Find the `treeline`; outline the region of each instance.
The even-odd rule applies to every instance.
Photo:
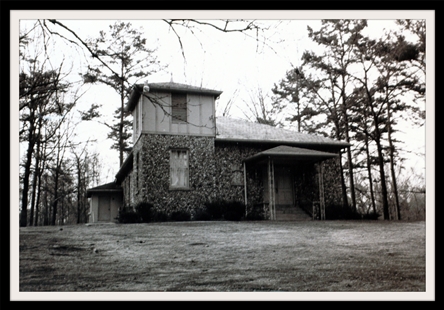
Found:
[[[19,140],[24,153],[20,161],[20,226],[57,225],[87,222],[89,206],[86,196],[86,189],[99,182],[100,161],[97,153],[91,152],[88,147],[90,141],[75,142],[76,128],[79,123],[74,122],[75,106],[81,96],[78,85],[74,82],[70,82],[62,60],[60,64],[52,63],[48,54],[49,44],[44,38],[42,33],[33,28],[33,31],[24,32],[20,34],[19,112],[20,117]]]
[[[309,38],[317,44],[322,52],[304,51],[301,61],[301,65],[288,71],[286,75],[273,89],[274,98],[273,107],[277,113],[284,113],[290,107],[293,114],[286,120],[297,123],[297,130],[312,133],[321,133],[332,138],[349,142],[352,146],[342,154],[341,179],[343,200],[355,211],[363,213],[379,213],[386,219],[411,219],[413,213],[417,214],[417,208],[423,208],[417,218],[424,218],[425,206],[425,179],[418,182],[403,179],[401,185],[398,180],[404,159],[400,154],[403,145],[396,138],[400,120],[406,121],[419,127],[425,125],[425,66],[426,37],[425,20],[400,20],[396,22],[400,31],[391,31],[384,34],[380,33],[376,39],[366,34],[367,20],[322,20],[322,27],[316,31],[308,27]],[[422,195],[418,201],[417,195]]]

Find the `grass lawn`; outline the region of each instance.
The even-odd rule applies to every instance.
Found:
[[[19,243],[19,292],[26,292],[356,292],[426,292],[426,252],[425,245],[426,227],[425,222],[367,221],[313,221],[287,222],[273,221],[239,222],[220,221],[216,222],[176,222],[137,224],[98,224],[55,227],[30,227],[20,228]]]

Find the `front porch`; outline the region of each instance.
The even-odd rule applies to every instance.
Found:
[[[265,212],[270,220],[305,220],[316,219],[325,220],[324,173],[324,161],[338,156],[338,154],[330,153],[307,149],[285,146],[279,146],[259,153],[244,160],[244,174],[246,179],[246,170],[252,166],[262,170],[263,198],[263,207]],[[245,204],[248,205],[248,193],[247,182],[245,182]]]

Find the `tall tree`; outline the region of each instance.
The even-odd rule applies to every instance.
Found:
[[[386,160],[384,155],[385,149],[387,149],[390,168],[391,181],[395,202],[396,218],[401,220],[401,215],[399,203],[399,194],[397,188],[395,168],[396,162],[400,162],[400,158],[395,155],[396,151],[395,145],[396,141],[393,135],[396,127],[396,118],[392,116],[407,111],[411,111],[412,106],[406,103],[404,96],[406,92],[412,89],[419,83],[415,75],[408,74],[410,67],[406,60],[417,57],[418,53],[413,51],[402,39],[392,40],[390,35],[383,37],[378,40],[374,40],[363,36],[356,44],[355,54],[362,68],[359,75],[353,75],[366,94],[364,102],[366,108],[373,119],[373,132],[371,136],[377,147],[379,167],[380,171],[384,218],[388,220],[390,216],[389,211],[384,164]],[[389,143],[387,148],[383,147],[383,139]],[[382,134],[386,134],[385,139]]]
[[[59,96],[68,89],[68,85],[61,82],[61,78],[60,71],[43,71],[39,69],[36,71],[31,71],[29,74],[25,73],[20,74],[20,105],[24,107],[21,111],[21,127],[20,132],[23,139],[28,144],[24,169],[22,203],[21,226],[26,226],[27,218],[28,197],[29,185],[29,178],[31,174],[31,165],[33,157],[35,153],[35,147],[40,138],[38,126],[44,124],[41,119],[51,114],[63,117],[72,107],[72,105],[66,105],[59,100]],[[60,120],[56,126],[60,126],[62,120]]]
[[[303,131],[308,132],[316,132],[322,126],[317,126],[313,123],[307,123],[314,117],[320,113],[313,106],[313,101],[311,100],[309,91],[307,91],[310,87],[310,80],[305,78],[302,67],[298,68],[293,68],[287,72],[285,78],[280,81],[279,83],[274,85],[272,92],[274,95],[274,109],[282,112],[285,108],[289,108],[293,111],[288,119],[291,123],[296,122],[297,124],[297,131],[299,132]]]
[[[322,26],[318,31],[314,31],[308,26],[309,37],[325,49],[325,55],[315,66],[329,75],[333,75],[334,84],[334,88],[341,100],[340,110],[343,120],[342,129],[346,142],[351,142],[349,124],[349,108],[353,103],[348,99],[352,92],[351,83],[352,82],[349,73],[350,67],[354,64],[355,60],[353,56],[354,43],[362,36],[361,32],[367,25],[367,20],[322,20]],[[352,207],[356,212],[356,202],[354,186],[354,182],[353,163],[351,149],[347,147],[347,160],[349,173],[350,191]]]
[[[83,75],[86,83],[102,83],[112,88],[119,96],[119,104],[114,116],[117,121],[113,124],[107,124],[110,130],[108,137],[114,141],[113,148],[119,151],[119,164],[123,164],[125,154],[131,151],[130,141],[131,135],[129,114],[125,109],[125,104],[129,97],[132,85],[142,78],[146,79],[151,74],[157,69],[158,64],[154,54],[155,50],[148,48],[142,30],[134,29],[130,23],[116,22],[112,25],[110,25],[108,31],[100,31],[98,38],[89,40],[87,44],[95,57],[98,57],[107,63],[113,69],[112,73],[105,69],[102,63],[93,67],[89,67],[88,72]]]

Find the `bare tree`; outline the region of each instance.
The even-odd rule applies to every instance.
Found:
[[[244,115],[249,119],[255,122],[272,126],[277,126],[281,123],[276,119],[276,106],[273,105],[272,100],[259,86],[255,89],[249,91],[249,99],[247,100],[244,99],[243,101],[245,109],[243,111]]]

